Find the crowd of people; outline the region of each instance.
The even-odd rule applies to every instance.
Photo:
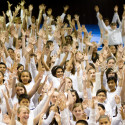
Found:
[[[53,17],[51,7],[47,10],[44,4],[39,5],[39,11],[38,18],[32,15],[33,5],[29,5],[28,8],[25,8],[25,1],[21,1],[16,7],[13,13],[11,9],[12,4],[8,0],[8,9],[0,18],[0,125],[125,125],[125,64],[124,66],[125,58],[125,50],[124,46],[125,42],[125,5],[123,5],[123,13],[121,21],[118,14],[118,6],[114,6],[114,14],[112,22],[110,23],[108,18],[104,18],[99,11],[99,7],[95,5],[95,13],[96,13],[101,36],[98,45],[95,41],[91,42],[92,32],[88,32],[85,26],[80,24],[78,15],[71,16],[67,11],[70,7],[66,5],[62,14],[56,18]],[[102,44],[102,50],[98,51],[97,50]],[[68,24],[63,20],[67,20]]]

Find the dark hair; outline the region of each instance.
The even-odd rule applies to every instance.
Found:
[[[96,92],[96,96],[98,96],[99,93],[104,93],[107,98],[107,94],[106,90],[102,89],[100,89]]]
[[[75,72],[75,66],[74,62],[72,63],[73,67],[71,71],[71,72],[74,76]],[[66,63],[70,61],[68,60],[67,60],[64,65],[64,70],[66,70]]]
[[[71,41],[71,43],[67,43],[71,45],[72,45],[73,41],[73,40],[71,35],[67,35],[66,37],[65,35],[65,41],[67,37],[70,37]]]
[[[22,64],[18,63],[17,70],[22,66],[24,67]]]
[[[95,65],[93,63],[89,63],[90,66],[94,69],[95,69]]]
[[[4,65],[5,67],[6,68],[7,68],[6,64],[2,62],[0,62],[0,65]]]
[[[94,55],[92,52],[92,60],[95,64],[98,58],[99,60],[99,54],[98,53],[94,53],[96,54],[95,58],[93,55]]]
[[[18,99],[19,104],[23,99],[27,99],[30,103],[30,99],[28,95],[26,94],[21,94]]]
[[[108,80],[108,74],[112,72],[114,70],[112,68],[108,68],[106,72],[106,77]],[[114,76],[117,80],[117,73],[114,72],[115,76]]]
[[[70,89],[71,93],[75,93],[76,97],[76,102],[74,103],[80,103],[81,102],[78,94],[76,90],[71,90]]]
[[[48,40],[46,44],[53,43],[53,41],[52,40]]]
[[[15,85],[15,89],[17,87],[22,87],[24,90],[24,94],[27,94],[27,91],[23,83],[18,83]],[[18,96],[18,95],[17,94],[17,96]]]
[[[53,67],[51,71],[52,75],[55,77],[56,77],[56,73],[57,69],[62,69],[63,73],[64,71],[64,70],[62,66],[58,65],[57,65]]]
[[[110,77],[107,79],[107,83],[112,80],[114,81],[117,86],[117,79],[114,77]]]
[[[104,110],[105,110],[105,106],[104,105],[99,103],[98,106],[102,108]]]
[[[109,18],[104,18],[104,23],[106,20],[110,21]]]
[[[6,49],[8,50],[12,50],[13,52],[15,51],[11,48]]]
[[[29,81],[28,82],[29,84],[32,80],[32,77],[30,72],[27,70],[23,70],[19,75],[19,81],[22,82],[21,77],[22,73],[24,72],[28,72],[30,77]]]
[[[83,124],[84,125],[88,125],[88,122],[84,120],[78,120],[76,123],[76,125],[79,123]]]
[[[58,125],[57,120],[56,122],[55,117],[49,125],[54,125],[52,124],[57,125]],[[50,107],[49,105],[47,112],[46,113],[46,117],[48,117],[50,112],[50,108],[55,105],[51,105]],[[59,111],[59,107],[57,105],[58,113],[61,113]]]

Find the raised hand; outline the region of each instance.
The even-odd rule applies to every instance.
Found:
[[[33,5],[30,4],[29,7],[29,11],[32,11],[33,9]]]
[[[121,102],[120,96],[116,95],[115,98],[115,100],[116,104],[120,104]]]
[[[99,7],[96,5],[94,9],[95,9],[96,13],[99,12]]]
[[[76,21],[79,21],[79,17],[76,13],[74,16]]]
[[[65,6],[64,7],[64,12],[66,12],[69,8],[69,6],[67,5]]]
[[[114,7],[114,11],[117,12],[118,12],[118,6],[117,5]]]

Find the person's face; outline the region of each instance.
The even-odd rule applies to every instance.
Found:
[[[77,98],[75,92],[71,92],[73,99],[73,103],[75,103]]]
[[[107,27],[109,24],[109,20],[105,20],[104,22]]]
[[[68,78],[66,78],[66,86],[67,90],[70,89],[71,89],[72,85],[72,81]]]
[[[97,95],[97,99],[99,103],[100,102],[103,103],[106,99],[106,95],[102,92],[101,92]]]
[[[111,68],[115,65],[115,61],[112,59],[110,59],[107,64],[108,69],[109,68]]]
[[[77,52],[76,57],[77,62],[78,61],[82,61],[84,57],[84,56],[81,52]]]
[[[103,115],[105,115],[105,110],[103,110],[99,105],[98,108],[100,116]]]
[[[110,121],[106,118],[101,118],[99,121],[99,125],[111,125]]]
[[[20,103],[20,106],[24,106],[29,107],[29,105],[30,103],[28,99],[22,99]]]
[[[118,64],[118,68],[121,69],[123,68],[124,62],[123,61],[119,61]]]
[[[0,71],[0,82],[3,81],[4,77]]]
[[[90,79],[91,80],[95,80],[95,69],[90,69],[88,73],[89,73]]]
[[[114,30],[118,27],[115,25],[111,25],[111,29]]]
[[[21,73],[24,69],[23,65],[22,67],[21,65],[19,69],[18,68],[18,73]]]
[[[65,39],[66,41],[66,43],[71,44],[71,39],[68,35]]]
[[[2,74],[4,74],[6,70],[6,66],[2,64],[0,64],[0,71],[4,73]]]
[[[8,52],[11,58],[12,58],[13,60],[15,55],[13,50],[9,49]]]
[[[55,104],[57,100],[57,98],[59,94],[59,93],[55,91],[51,99],[52,104]]]
[[[22,108],[19,110],[21,110],[19,114],[18,115],[19,119],[20,117],[20,121],[23,121],[21,122],[26,123],[28,121],[29,117],[29,112],[26,108]]]
[[[110,50],[114,55],[116,53],[116,49],[115,46],[110,46]]]
[[[115,80],[111,80],[108,82],[108,86],[110,90],[111,91],[115,90],[116,85],[114,81]]]
[[[69,68],[70,72],[73,68],[73,64],[71,64]],[[67,67],[69,63],[69,62],[70,61],[66,62],[66,69]]]
[[[73,114],[77,120],[78,119],[81,118],[83,115],[83,108],[82,110],[81,106],[79,106],[73,109]]]
[[[48,26],[48,31],[49,33],[52,32],[52,27],[50,26]]]
[[[56,71],[56,77],[59,78],[63,77],[63,73],[64,74],[62,69],[60,68],[59,67]]]
[[[22,41],[20,40],[18,40],[18,48],[21,48],[22,46]]]
[[[115,74],[112,70],[110,73],[109,71],[108,78],[110,77],[114,77],[115,75]]]
[[[21,87],[17,86],[16,88],[16,92],[19,97],[20,95],[25,93],[25,91],[23,87]]]
[[[27,84],[29,82],[30,78],[30,76],[28,72],[23,72],[21,75],[21,77],[22,83]]]

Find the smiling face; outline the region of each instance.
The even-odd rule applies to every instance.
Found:
[[[108,83],[108,86],[111,92],[115,91],[116,84],[114,80],[110,80]]]
[[[90,79],[91,81],[95,80],[95,73],[96,73],[95,69],[90,69],[88,73],[88,74],[90,77]]]
[[[108,69],[109,68],[112,68],[115,64],[115,63],[114,59],[110,59],[107,64]]]
[[[16,92],[19,97],[20,95],[25,93],[25,91],[23,87],[17,86],[16,88]]]
[[[99,102],[104,103],[105,99],[106,101],[106,96],[104,92],[100,92],[97,96],[98,103]]]
[[[24,106],[29,107],[30,102],[29,101],[29,100],[24,98],[24,100],[23,98],[20,102],[20,106]]]
[[[28,84],[30,79],[30,77],[29,72],[22,72],[21,77],[22,83],[24,84]]]
[[[63,77],[64,72],[63,71],[61,68],[58,68],[56,71],[56,77],[59,78]]]
[[[111,122],[107,119],[109,118],[101,118],[99,121],[99,125],[111,125]]]
[[[4,64],[0,64],[0,71],[4,73],[2,74],[4,74],[6,70],[6,66]]]
[[[20,108],[20,109],[17,115],[18,115],[19,118],[21,123],[23,123],[23,124],[28,122],[29,116],[29,110],[27,108],[24,107]]]

